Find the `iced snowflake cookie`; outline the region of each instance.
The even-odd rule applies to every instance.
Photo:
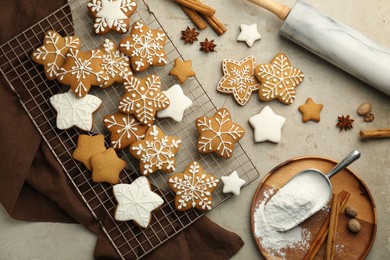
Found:
[[[258,91],[260,84],[254,75],[255,61],[255,57],[249,56],[240,61],[230,60],[229,59],[223,60],[223,65],[222,63],[224,77],[220,81],[217,86],[217,90],[222,93],[228,94],[232,93],[236,102],[241,105],[245,105],[249,100],[251,96],[252,92]]]
[[[119,176],[121,171],[125,168],[126,162],[120,159],[113,148],[109,148],[103,152],[95,154],[90,157],[90,160],[92,168],[92,180],[95,182],[106,182],[112,184],[117,184],[119,180]]]
[[[129,17],[136,11],[137,5],[134,0],[89,0],[87,5],[90,13],[95,19],[94,24],[94,29],[96,34],[104,34],[112,30],[118,33],[123,34],[128,32],[130,24]]]
[[[119,45],[120,50],[124,53],[130,57],[131,65],[134,71],[142,71],[153,65],[156,66],[163,66],[167,64],[167,58],[166,54],[164,50],[164,46],[167,38],[165,33],[161,30],[152,30],[148,28],[146,24],[141,21],[137,21],[132,27],[130,35],[122,40]]]
[[[152,217],[151,212],[159,208],[164,202],[162,198],[151,190],[150,184],[146,177],[141,176],[134,181],[130,184],[118,184],[113,187],[113,192],[115,197],[118,202],[118,205],[115,212],[115,220],[120,221],[127,221],[131,220],[140,227],[145,228],[148,226],[151,221]]]
[[[261,83],[259,91],[259,99],[263,101],[268,101],[276,99],[287,105],[292,104],[294,101],[296,96],[296,92],[295,88],[303,81],[304,77],[303,72],[298,69],[293,67],[288,59],[285,54],[279,52],[273,59],[270,64],[265,64],[256,66],[255,71],[255,75]]]
[[[161,80],[159,76],[155,75],[150,75],[143,79],[131,76],[131,77],[125,79],[124,84],[126,93],[122,98],[120,102],[118,107],[121,112],[129,114],[134,114],[135,116],[142,124],[149,125],[153,124],[155,118],[156,112],[162,110],[166,108],[171,104],[167,96],[161,92]]]
[[[122,83],[124,80],[124,78],[132,75],[132,71],[131,71],[129,58],[125,55],[119,51],[117,45],[109,39],[105,39],[104,43],[100,49],[102,52],[102,67],[104,71],[105,71],[107,75],[107,80],[99,87],[107,87],[111,85],[115,82]]]
[[[102,52],[99,50],[92,50],[85,52],[71,48],[67,55],[65,64],[61,67],[57,74],[57,79],[60,83],[64,84],[69,85],[72,90],[77,97],[84,97],[89,91],[92,85],[97,86],[102,85],[107,80],[107,76],[106,72],[102,69]]]
[[[111,134],[110,144],[114,149],[119,150],[131,145],[135,142],[143,139],[148,126],[142,124],[132,115],[126,114],[119,112],[107,115],[104,119],[104,125]]]
[[[197,144],[197,149],[199,153],[207,153],[216,152],[217,155],[226,159],[231,157],[233,155],[234,147],[234,143],[240,140],[245,134],[245,130],[239,125],[233,122],[229,110],[225,108],[221,108],[211,117],[204,116],[196,119],[195,124],[200,135]]]
[[[97,154],[102,153],[106,150],[104,140],[104,135],[89,136],[89,135],[80,134],[78,138],[77,146],[72,155],[72,157],[76,160],[81,162],[85,165],[88,170],[92,170],[92,166],[90,160],[91,156]]]
[[[205,173],[201,165],[197,161],[192,161],[185,169],[184,173],[173,174],[169,177],[168,184],[171,190],[176,194],[175,201],[175,206],[178,211],[185,211],[194,208],[204,211],[210,210],[212,207],[212,197],[211,193],[215,190],[219,182],[218,178],[210,174]]]
[[[35,50],[33,52],[31,56],[32,60],[37,63],[43,65],[46,77],[50,80],[54,80],[56,78],[56,74],[60,67],[64,65],[67,53],[69,48],[73,48],[78,49],[80,46],[80,41],[78,37],[74,36],[63,37],[53,30],[48,30],[44,37],[44,44]]]
[[[176,162],[175,155],[178,151],[181,145],[181,140],[174,136],[166,136],[162,130],[158,126],[152,125],[147,131],[143,140],[136,142],[131,145],[130,150],[131,155],[140,160],[140,171],[142,175],[147,176],[158,170],[169,173],[174,171],[176,167]]]

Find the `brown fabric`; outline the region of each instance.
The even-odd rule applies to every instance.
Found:
[[[74,191],[62,169],[42,139],[4,78],[0,75],[0,202],[11,217],[22,220],[73,223],[79,223],[98,235],[98,239],[95,251],[95,257],[99,259],[113,259],[118,258],[117,253],[90,212]],[[242,239],[236,235],[218,226],[207,218],[203,217],[192,225],[149,254],[145,259],[226,259],[235,254],[243,245]],[[43,0],[3,0],[0,12],[0,45],[65,4],[66,0],[49,1]],[[106,216],[98,216],[103,219]]]

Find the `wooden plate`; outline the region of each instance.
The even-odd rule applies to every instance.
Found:
[[[365,184],[357,175],[347,168],[331,178],[331,182],[333,187],[333,193],[338,193],[342,190],[348,191],[351,195],[346,204],[354,207],[358,210],[358,214],[357,218],[361,224],[361,231],[357,234],[352,234],[347,228],[347,223],[350,218],[343,213],[339,216],[337,232],[336,250],[335,259],[362,259],[366,257],[372,246],[375,239],[377,225],[376,208],[373,198],[369,190]],[[251,220],[252,233],[258,247],[263,256],[267,258],[280,258],[276,254],[274,255],[263,248],[255,233],[254,226],[254,216],[255,210],[264,198],[264,192],[274,187],[278,189],[284,185],[289,179],[302,170],[310,168],[315,168],[325,173],[329,172],[338,162],[323,157],[309,156],[292,159],[282,163],[270,171],[258,187],[253,198],[251,208]],[[310,244],[318,232],[323,222],[329,213],[322,210],[300,225],[304,228],[308,229],[312,235],[309,244]],[[285,249],[285,259],[302,259],[306,252],[306,249]],[[315,258],[316,259],[324,259],[326,241]]]

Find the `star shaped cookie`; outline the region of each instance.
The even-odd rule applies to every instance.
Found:
[[[92,167],[92,180],[95,182],[106,182],[112,184],[117,184],[119,180],[119,176],[121,171],[125,168],[126,162],[118,158],[117,154],[113,148],[108,148],[107,150],[101,153],[98,153],[91,156],[90,160]]]
[[[211,193],[215,190],[219,182],[218,178],[210,174],[205,173],[201,165],[197,161],[192,161],[186,168],[184,173],[174,174],[169,177],[168,184],[171,190],[176,193],[175,202],[175,206],[178,211],[185,211],[194,208],[204,211],[212,209],[212,197]]]
[[[240,61],[230,60],[228,59],[224,60],[222,65],[224,76],[220,81],[217,86],[217,90],[222,93],[228,94],[232,93],[236,102],[241,105],[245,105],[249,100],[251,96],[252,92],[258,91],[260,84],[254,75],[255,62],[255,58],[251,56],[245,58]]]
[[[199,133],[199,138],[197,144],[197,149],[199,153],[207,153],[216,152],[217,155],[226,159],[231,157],[233,155],[234,147],[234,143],[240,140],[245,134],[245,130],[239,125],[233,122],[229,110],[225,108],[221,108],[211,117],[204,116],[196,119],[195,124]]]
[[[303,81],[304,77],[303,72],[296,68],[292,66],[288,58],[282,53],[278,53],[273,59],[270,64],[258,65],[255,69],[255,75],[261,83],[259,91],[259,99],[263,101],[268,101],[276,99],[287,105],[291,104],[294,102],[296,95],[296,87]]]
[[[170,106],[165,109],[157,112],[157,117],[160,118],[164,118],[169,117],[173,119],[178,122],[181,122],[183,118],[184,112],[184,111],[190,107],[191,107],[192,103],[191,99],[184,95],[182,88],[178,85],[176,84],[168,89],[167,91],[163,91],[162,93],[166,95],[170,101]]]
[[[286,120],[285,118],[274,113],[270,107],[266,106],[258,115],[252,116],[249,120],[250,125],[254,128],[254,138],[255,142],[272,141],[270,142],[279,143],[281,139],[281,130]]]
[[[77,36],[73,36],[63,37],[56,32],[52,30],[48,30],[44,37],[44,44],[32,52],[31,57],[33,61],[39,64],[44,65],[44,69],[46,77],[50,80],[54,80],[59,69],[64,65],[67,53],[70,48],[76,49],[80,48],[80,40]]]
[[[92,166],[90,160],[90,159],[92,155],[104,152],[106,150],[104,142],[104,135],[89,136],[89,135],[80,134],[78,138],[77,146],[72,155],[72,157],[76,160],[81,162],[85,165],[88,170],[92,170]]]
[[[248,46],[251,47],[252,47],[255,41],[261,39],[261,35],[259,33],[257,28],[257,24],[253,24],[249,25],[241,24],[240,27],[241,32],[240,33],[237,38],[237,41],[245,41]]]
[[[54,95],[50,98],[50,102],[57,112],[57,116],[56,123],[58,129],[63,130],[68,129],[75,126],[85,131],[91,131],[93,123],[93,118],[92,114],[99,108],[102,102],[98,97],[88,94],[81,98],[76,98],[70,89],[68,92]]]
[[[132,15],[135,11],[137,7],[137,5],[134,0],[89,0],[87,6],[90,13],[95,19],[94,24],[94,29],[96,34],[104,34],[112,30],[118,33],[123,34],[128,32],[129,28],[130,22],[128,17]]]
[[[311,98],[308,98],[305,103],[305,104],[298,107],[299,112],[302,114],[302,118],[303,122],[306,122],[310,120],[317,122],[321,121],[320,120],[320,113],[323,107],[323,104],[318,104],[314,102]]]
[[[162,130],[154,124],[147,131],[143,140],[133,143],[130,148],[130,154],[136,158],[140,160],[140,171],[142,175],[147,176],[153,173],[158,170],[168,173],[173,172],[176,167],[176,162],[175,155],[178,151],[181,145],[181,141],[178,137],[174,136],[166,136]]]
[[[241,179],[238,175],[236,171],[234,171],[228,176],[222,176],[221,179],[224,185],[223,189],[223,193],[230,193],[230,192],[237,196],[239,196],[241,187],[245,184],[245,180]]]
[[[156,112],[162,110],[166,108],[170,105],[170,101],[166,95],[161,92],[161,80],[159,76],[153,74],[143,79],[140,79],[132,76],[125,79],[124,84],[125,89],[126,93],[122,98],[118,106],[119,110],[125,113],[130,114],[134,114],[135,116],[142,124],[149,125],[153,124],[155,118]]]
[[[151,221],[152,217],[152,212],[160,207],[164,202],[162,198],[157,194],[151,191],[150,184],[146,177],[141,176],[134,181],[130,184],[118,184],[113,187],[113,192],[115,197],[118,202],[118,205],[115,212],[115,220],[120,221],[127,221],[132,220],[139,226],[143,228],[147,227]]]
[[[188,77],[194,77],[196,74],[194,70],[192,68],[192,61],[190,60],[184,61],[179,58],[177,58],[174,62],[174,67],[169,73],[169,75],[175,76],[179,81],[182,84],[184,84]]]
[[[132,69],[139,72],[144,70],[153,65],[156,66],[163,66],[167,64],[167,56],[164,50],[164,46],[167,38],[165,33],[161,30],[153,30],[149,29],[147,25],[141,21],[137,21],[132,27],[130,35],[126,37],[120,42],[119,47],[121,51],[125,54],[130,57]]]

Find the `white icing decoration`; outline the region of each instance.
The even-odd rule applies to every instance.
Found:
[[[81,98],[76,98],[70,89],[68,92],[60,94],[55,95],[50,98],[50,102],[57,112],[57,128],[61,130],[68,129],[74,126],[76,126],[82,130],[86,131],[90,131],[92,128],[92,113],[96,111],[100,106],[102,102],[100,99],[92,95],[87,95]]]
[[[130,184],[118,184],[113,187],[113,192],[115,197],[118,202],[117,208],[115,212],[115,220],[120,221],[127,221],[132,220],[138,225],[143,228],[146,228],[149,224],[151,220],[151,212],[155,210],[161,206],[164,202],[162,198],[157,194],[151,191],[149,183],[146,177],[141,176],[134,181]]]
[[[239,196],[241,187],[245,184],[245,180],[241,179],[238,175],[236,171],[234,171],[228,176],[222,176],[221,179],[224,185],[223,189],[223,193],[230,193],[230,192],[237,196]]]
[[[167,96],[170,101],[170,103],[169,107],[168,107],[163,110],[157,112],[157,117],[160,118],[164,118],[169,117],[173,119],[178,122],[181,122],[183,118],[184,112],[187,109],[192,105],[192,101],[185,95],[184,94],[182,89],[181,86],[176,84],[170,88],[166,91],[162,92]]]
[[[286,120],[285,118],[274,113],[270,107],[266,106],[260,113],[250,118],[249,122],[254,129],[254,138],[255,142],[272,141],[270,142],[279,143],[281,139],[281,130]]]
[[[240,33],[237,38],[237,41],[245,41],[248,46],[251,47],[252,47],[255,41],[261,39],[261,35],[259,33],[257,28],[257,24],[253,24],[249,25],[241,24],[240,27],[241,32]]]

